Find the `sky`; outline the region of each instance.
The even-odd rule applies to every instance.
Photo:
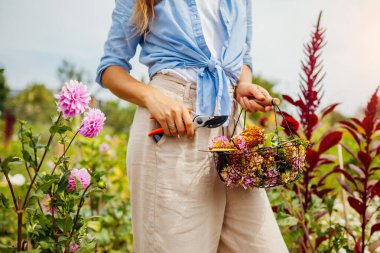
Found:
[[[323,83],[325,92],[321,105],[323,107],[331,103],[340,102],[337,111],[353,117],[359,108],[365,106],[374,90],[380,83],[380,0],[357,1],[351,0],[253,0],[253,28],[252,51],[254,72],[275,83],[275,91],[296,97],[299,90],[300,61],[303,57],[303,44],[308,41],[320,10],[323,10],[321,25],[326,28],[327,45],[323,50],[324,69],[327,73]],[[81,68],[86,69],[94,79],[99,61],[103,53],[103,47],[111,22],[111,14],[115,3],[114,0],[32,0],[0,0],[0,67],[5,68],[6,78],[11,89],[19,90],[35,82],[42,82],[52,89],[57,89],[60,85],[57,75],[57,69],[64,58]],[[138,62],[137,56],[130,61],[133,67],[131,74],[137,78],[148,77],[147,68]],[[117,99],[109,91],[92,82],[91,89],[99,97],[105,99]]]

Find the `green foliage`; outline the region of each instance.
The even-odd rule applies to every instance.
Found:
[[[56,113],[55,99],[53,94],[44,84],[36,83],[32,83],[29,87],[22,91],[14,98],[10,98],[7,105],[7,109],[13,111],[13,114],[19,119],[23,119],[29,122],[34,123],[47,124],[51,122],[51,117]]]
[[[75,64],[65,59],[64,59],[59,67],[58,66],[57,72],[58,78],[61,82],[62,84],[67,80],[77,80],[80,82],[92,83],[91,82],[90,74],[84,69],[83,68],[79,69],[77,67]]]
[[[123,133],[128,134],[129,132],[130,127],[132,123],[136,107],[134,104],[130,104],[126,106],[124,105],[120,105],[120,101],[108,101],[103,103],[102,103],[100,107],[102,110],[107,116],[107,124],[112,127],[116,134],[117,133]]]
[[[10,91],[8,86],[6,80],[4,73],[4,69],[1,69],[0,67],[0,116],[3,117],[4,113],[5,106],[7,98],[9,94],[9,90]]]

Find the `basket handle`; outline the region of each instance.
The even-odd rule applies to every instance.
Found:
[[[267,99],[263,101],[262,100],[252,99],[259,104],[264,106],[269,104],[270,102],[273,106],[273,111],[274,111],[276,127],[275,132],[278,138],[278,142],[279,140],[278,131],[278,127],[276,115],[276,108],[280,113],[282,117],[285,122],[286,126],[289,131],[290,134],[293,135],[293,133],[287,121],[278,105],[279,105],[281,101],[280,100],[279,98],[267,98]],[[243,111],[244,110],[244,120],[243,125],[245,130],[246,122],[246,112],[243,108],[242,108],[239,114],[238,119],[235,124],[234,127],[231,137],[234,136],[239,120]]]

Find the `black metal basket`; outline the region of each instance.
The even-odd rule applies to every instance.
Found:
[[[254,188],[252,187],[266,188],[291,183],[299,179],[305,165],[306,150],[308,146],[306,141],[293,134],[286,120],[278,106],[272,101],[276,124],[275,135],[277,138],[277,145],[270,147],[262,147],[255,150],[245,151],[239,149],[230,151],[212,151],[216,168],[220,178],[227,186],[234,187]],[[279,138],[276,114],[276,107],[285,121],[287,128],[291,134],[291,137],[284,140]],[[238,123],[236,123],[232,136],[233,136]],[[245,123],[246,114],[244,117],[244,127]],[[243,109],[239,115],[239,120],[241,115]]]

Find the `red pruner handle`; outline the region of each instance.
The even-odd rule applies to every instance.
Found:
[[[153,130],[147,134],[149,135],[147,136],[152,136],[158,134],[164,133],[164,132],[163,128],[159,128],[157,129]]]

